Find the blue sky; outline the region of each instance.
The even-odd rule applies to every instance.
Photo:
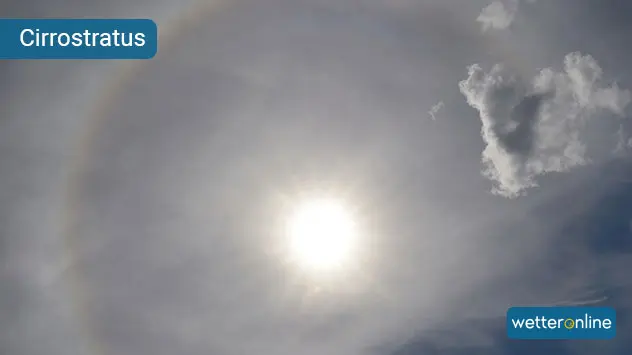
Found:
[[[632,85],[629,1],[548,0],[335,0],[141,1],[83,2],[30,0],[2,2],[0,12],[4,17],[138,17],[155,19],[161,32],[158,56],[147,62],[15,61],[0,63],[0,163],[0,353],[62,355],[161,354],[343,354],[347,355],[478,354],[630,354],[632,349],[630,269],[632,265],[632,127],[629,102]],[[337,195],[352,203],[364,232],[358,264],[326,282],[283,263],[283,244],[275,228],[287,202],[312,189]],[[619,336],[611,342],[511,341],[505,336],[504,313],[512,305],[592,304],[617,308]]]

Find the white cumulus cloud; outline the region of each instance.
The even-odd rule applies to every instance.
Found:
[[[490,29],[505,29],[511,26],[519,9],[520,0],[495,0],[484,8],[476,20],[482,24],[483,31],[486,31]],[[533,4],[538,0],[524,0],[528,3]]]
[[[477,19],[477,21],[482,23],[483,30],[487,30],[491,28],[496,29],[504,29],[509,27],[513,21],[518,8],[518,0],[510,0],[506,2],[498,1],[494,1],[484,8]]]
[[[525,80],[512,73],[501,65],[496,65],[487,73],[478,64],[468,67],[468,78],[459,83],[461,93],[466,97],[468,104],[479,111],[482,124],[482,137],[486,145],[482,154],[483,174],[495,182],[494,192],[507,197],[516,197],[524,194],[528,188],[537,186],[537,177],[549,172],[565,172],[574,167],[588,164],[590,160],[586,153],[586,143],[581,138],[587,123],[601,111],[622,116],[631,99],[630,91],[619,88],[616,83],[608,85],[604,82],[602,69],[592,56],[576,52],[565,55],[563,70],[558,72],[550,68],[541,70],[532,80]]]

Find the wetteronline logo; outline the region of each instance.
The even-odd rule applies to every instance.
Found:
[[[616,313],[613,308],[603,307],[512,307],[507,312],[506,324],[508,337],[514,339],[610,339],[616,336]]]

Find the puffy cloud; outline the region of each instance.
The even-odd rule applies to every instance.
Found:
[[[524,80],[500,65],[496,65],[487,73],[477,63],[468,68],[468,78],[459,83],[461,93],[466,97],[468,104],[479,111],[482,124],[482,136],[486,146],[482,154],[483,170],[484,175],[496,182],[493,192],[509,197],[516,197],[524,194],[528,188],[537,186],[537,177],[548,172],[565,172],[574,167],[587,164],[591,161],[586,154],[587,144],[581,138],[589,120],[601,111],[623,116],[625,108],[631,100],[630,91],[621,89],[616,83],[606,86],[603,82],[603,71],[592,56],[576,52],[565,55],[563,71],[557,72],[549,68],[541,70],[531,81]]]
[[[476,20],[482,23],[483,31],[487,31],[491,28],[496,29],[505,29],[511,26],[514,20],[520,4],[520,0],[504,0],[506,1],[495,0],[483,9]],[[528,3],[533,4],[538,0],[524,0]]]
[[[511,0],[505,3],[500,1],[494,1],[484,8],[477,19],[477,21],[482,23],[483,30],[487,30],[491,28],[496,29],[504,29],[509,27],[513,21],[518,8],[518,0]]]

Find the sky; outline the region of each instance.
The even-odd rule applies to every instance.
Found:
[[[624,0],[241,0],[129,1],[2,0],[0,17],[121,17],[154,18],[161,32],[158,54],[150,61],[3,61],[0,70],[0,353],[13,355],[234,354],[427,355],[632,354],[632,288],[632,137],[631,2]],[[288,200],[311,192],[338,195],[353,205],[362,228],[361,251],[354,265],[325,280],[303,272],[284,261],[284,245],[277,231]],[[617,308],[617,338],[609,341],[519,341],[506,339],[506,308],[520,305],[600,305]]]

